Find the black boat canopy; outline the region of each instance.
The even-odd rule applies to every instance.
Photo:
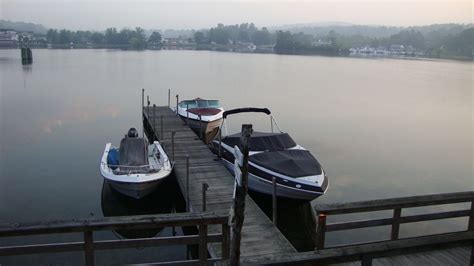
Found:
[[[298,178],[296,177],[301,177],[315,175],[319,175],[323,172],[318,161],[313,157],[309,151],[293,149],[291,150],[264,152],[256,154],[249,157],[250,162],[252,162],[269,170],[288,176]]]
[[[258,108],[250,107],[246,107],[244,108],[239,108],[225,111],[223,114],[223,118],[226,119],[228,115],[240,113],[251,112],[260,112],[269,115],[271,114],[271,111],[269,109],[265,108]]]
[[[130,138],[126,137],[121,140],[120,149],[119,147],[120,158],[119,156],[120,165],[125,166],[140,166],[147,165],[148,161],[147,154],[145,154],[147,143],[143,138]],[[133,167],[129,170],[134,169]]]
[[[286,133],[271,133],[257,132],[253,132],[250,139],[249,144],[249,151],[279,151],[291,148],[297,145],[290,136]],[[233,148],[235,146],[240,146],[240,141],[241,133],[237,133],[232,135],[226,136],[222,141]]]

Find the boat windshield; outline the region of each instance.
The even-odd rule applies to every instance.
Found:
[[[208,101],[206,100],[197,100],[196,103],[197,101],[197,105],[199,108],[203,108],[208,107]]]
[[[218,100],[186,100],[181,102],[180,101],[179,105],[181,108],[185,108],[189,107],[190,109],[193,108],[220,108],[220,104]]]
[[[217,100],[208,100],[208,106],[214,108],[219,108],[221,107],[219,101]]]
[[[197,105],[195,100],[188,100],[180,102],[179,106],[182,108],[188,108],[186,107],[192,108],[196,108],[197,106]]]

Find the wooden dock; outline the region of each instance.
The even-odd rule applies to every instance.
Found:
[[[169,157],[173,158],[172,141],[172,132],[174,132],[174,159],[175,163],[174,172],[185,200],[189,197],[189,207],[191,212],[201,212],[203,205],[202,199],[203,183],[207,183],[209,186],[206,192],[206,211],[227,212],[231,209],[234,184],[234,178],[216,157],[188,126],[167,106],[154,107],[148,106],[143,109],[144,124],[148,137],[153,139],[153,134],[163,141],[165,149]],[[269,255],[297,253],[295,249],[250,197],[246,197],[245,218],[242,233],[241,254],[242,258]],[[221,257],[221,243],[213,243],[208,245],[208,250],[212,257]],[[187,190],[186,180],[187,174],[186,159],[189,155],[189,195],[186,194]],[[212,225],[207,229],[210,234],[221,233],[221,227]]]

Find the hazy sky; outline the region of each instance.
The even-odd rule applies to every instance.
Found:
[[[473,7],[471,1],[461,0],[375,0],[369,1],[357,0],[283,1],[256,0],[252,1],[207,1],[193,0],[189,1],[99,0],[0,0],[0,19],[40,23],[47,27],[58,28],[97,30],[102,30],[112,26],[117,28],[138,26],[149,29],[163,29],[172,28],[176,29],[205,28],[221,23],[228,24],[235,24],[243,22],[253,22],[258,26],[271,26],[287,24],[329,22],[345,22],[357,24],[396,25],[422,25],[438,23],[472,23]]]

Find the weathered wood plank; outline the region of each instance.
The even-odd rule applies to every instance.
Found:
[[[181,213],[150,215],[132,216],[114,217],[107,217],[98,219],[82,220],[70,220],[24,223],[14,223],[0,224],[0,237],[4,237],[40,234],[81,232],[88,231],[143,229],[147,229],[159,227],[176,226],[190,226],[204,224],[221,224],[227,221],[227,213],[218,213],[209,211],[202,213]]]

